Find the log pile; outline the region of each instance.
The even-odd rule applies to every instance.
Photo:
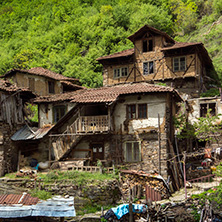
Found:
[[[146,174],[144,173],[132,171],[122,171],[120,176],[120,180],[121,184],[120,188],[124,199],[127,200],[131,194],[132,199],[136,199],[135,198],[139,199],[146,196],[146,187],[147,185],[155,191],[159,193],[161,195],[161,199],[165,199],[169,197],[170,195],[167,187],[164,183],[164,181],[156,178],[151,175]]]

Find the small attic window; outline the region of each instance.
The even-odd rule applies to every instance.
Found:
[[[151,38],[147,39],[144,39],[143,42],[143,52],[148,52],[153,51],[153,47],[154,49],[153,44],[153,39]]]

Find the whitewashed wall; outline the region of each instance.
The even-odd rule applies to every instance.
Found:
[[[166,97],[164,96],[158,96],[153,94],[149,95],[142,95],[141,97],[137,95],[129,96],[125,96],[125,102],[121,103],[118,103],[115,108],[114,114],[115,130],[119,131],[122,124],[122,132],[124,132],[124,128],[123,126],[126,119],[126,109],[127,105],[134,104],[147,104],[148,114],[148,118],[146,119],[135,119],[129,120],[129,133],[131,134],[140,129],[144,129],[145,130],[152,127],[157,128],[158,126],[158,113],[160,116],[160,126],[163,122],[165,117],[166,107]]]
[[[44,104],[40,104],[39,107],[39,127],[43,127],[45,125],[49,124],[53,124],[53,104]],[[55,105],[67,105],[67,112],[71,110],[75,105],[75,103],[63,103],[59,104],[54,104]],[[46,113],[46,108],[49,111],[47,112]]]
[[[191,107],[191,112],[189,112],[188,119],[192,125],[200,116],[200,104],[207,103],[215,102],[216,104],[216,114],[221,114],[219,117],[219,121],[222,121],[222,106],[220,99],[221,98],[210,97],[212,98],[197,98],[188,100],[188,102]]]

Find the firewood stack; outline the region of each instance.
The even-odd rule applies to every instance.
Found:
[[[147,185],[155,191],[160,193],[162,199],[168,198],[170,194],[166,186],[163,181],[163,180],[155,178],[154,176],[150,175],[147,174],[143,172],[129,171],[121,171],[120,180],[121,184],[120,188],[122,193],[123,198],[126,200],[129,198],[130,194],[130,189],[131,191],[131,195],[132,199],[139,199],[146,196],[146,185]]]

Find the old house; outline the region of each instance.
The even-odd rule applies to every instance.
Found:
[[[25,119],[26,119],[24,111],[24,104],[32,98],[36,97],[29,89],[16,87],[16,86],[4,80],[0,80],[0,99],[1,103],[0,108],[0,176],[7,172],[15,171],[17,169],[17,165],[18,151],[14,143],[12,142],[11,137],[21,126],[25,124]]]
[[[1,77],[8,81],[13,82],[16,86],[21,87],[26,87],[38,95],[42,96],[62,93],[70,91],[74,91],[82,88],[78,79],[63,76],[63,75],[59,74],[43,68],[41,67],[36,67],[28,70],[24,70],[14,69],[11,70]]]
[[[67,161],[71,161],[70,168],[76,164],[84,166],[91,165],[96,165],[98,160],[107,166],[113,163],[118,164],[127,164],[130,169],[142,169],[148,172],[161,171],[161,175],[165,177],[171,172],[167,162],[172,145],[174,136],[174,131],[172,122],[172,118],[176,110],[176,102],[181,101],[181,97],[173,88],[156,85],[143,82],[138,83],[129,83],[103,87],[96,89],[84,89],[58,96],[40,97],[34,101],[42,106],[49,107],[49,105],[57,102],[61,102],[62,96],[65,101],[73,104],[73,108],[54,125],[47,134],[51,143],[49,150],[45,150],[48,154],[50,160],[58,161],[64,165]],[[43,112],[42,116],[47,116]]]
[[[205,91],[208,87],[209,83],[213,81],[214,69],[212,62],[205,48],[202,43],[185,43],[177,42],[165,33],[152,27],[146,25],[127,38],[134,43],[134,48],[126,50],[109,55],[101,57],[97,59],[103,66],[103,85],[106,86],[118,83],[141,81],[147,81],[152,83],[161,82],[176,89],[181,93],[185,93],[193,97],[199,97],[201,92]]]

